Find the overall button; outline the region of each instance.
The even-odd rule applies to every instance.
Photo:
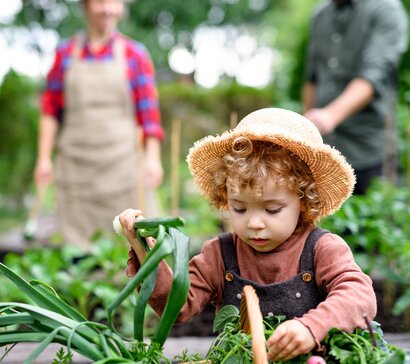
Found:
[[[312,279],[312,275],[309,273],[304,273],[302,276],[302,280],[305,282],[310,282]]]
[[[339,60],[335,57],[330,57],[327,62],[329,67],[332,68],[337,68],[339,64]]]
[[[225,280],[229,282],[233,281],[234,277],[232,273],[231,272],[227,272],[225,275]]]
[[[299,292],[298,291],[295,295],[295,296],[297,299],[301,298],[301,293]]]
[[[238,293],[237,296],[238,299],[241,299],[242,298],[242,294],[240,293]]]

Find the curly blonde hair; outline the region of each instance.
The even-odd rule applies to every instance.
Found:
[[[301,200],[301,210],[297,230],[317,222],[320,203],[312,173],[306,163],[293,153],[281,146],[268,142],[240,137],[232,143],[232,149],[216,165],[214,176],[214,188],[209,202],[218,209],[227,210],[227,190],[229,185],[230,191],[237,192],[241,189],[251,187],[259,197],[262,193],[264,181],[274,173],[277,178],[279,184],[297,193]]]

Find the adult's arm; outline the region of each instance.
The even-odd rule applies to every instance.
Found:
[[[323,108],[312,109],[315,91],[314,82],[305,86],[303,94],[303,100],[305,116],[315,124],[323,135],[331,132],[348,118],[364,108],[379,94],[383,92],[386,82],[391,82],[391,78],[395,77],[401,56],[407,47],[408,40],[407,35],[407,16],[402,4],[398,1],[394,2],[379,2],[370,9],[370,13],[372,27],[368,30],[368,36],[363,45],[361,56],[357,61],[357,69],[350,82],[340,96]],[[312,64],[312,54],[308,53],[310,65],[307,74],[308,80],[312,80],[314,76]],[[312,52],[311,47],[308,52]]]
[[[303,95],[305,113],[304,116],[313,122],[317,127],[322,135],[325,135],[330,133],[339,125],[349,117],[366,107],[372,100],[374,96],[374,89],[372,84],[367,79],[361,78],[356,78],[351,81],[340,95],[334,100],[323,108],[311,108],[314,102],[315,88],[314,83],[306,84],[304,88],[304,97]]]
[[[53,177],[53,170],[52,155],[54,147],[57,132],[58,128],[58,122],[55,117],[51,116],[52,115],[43,114],[40,119],[40,122],[38,136],[38,147],[37,158],[34,177],[35,181],[38,186],[43,186],[51,182]]]
[[[148,183],[153,187],[157,187],[161,184],[163,177],[163,169],[161,161],[161,143],[164,138],[164,131],[162,125],[159,104],[159,100],[155,77],[155,69],[148,52],[142,44],[135,42],[128,44],[129,60],[129,68],[132,90],[132,95],[135,106],[135,113],[136,121],[142,133],[142,138],[137,142],[144,143],[145,155],[145,170]]]
[[[161,159],[161,140],[154,136],[150,136],[146,138],[145,145],[145,163],[146,177],[150,185],[155,188],[159,186],[162,182],[164,173],[163,171]]]
[[[41,114],[39,123],[37,159],[34,174],[35,181],[37,185],[41,186],[51,182],[53,175],[53,168],[52,157],[57,133],[63,112],[64,97],[63,94],[64,73],[63,64],[64,55],[71,49],[71,43],[67,42],[56,49],[53,64],[47,75],[45,88],[41,96]]]

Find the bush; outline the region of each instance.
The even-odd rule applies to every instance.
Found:
[[[398,187],[381,180],[376,180],[364,196],[355,195],[348,199],[339,211],[322,222],[321,226],[343,237],[348,243],[362,269],[371,275],[376,274],[381,275],[385,280],[400,284],[403,288],[403,293],[393,308],[393,314],[401,314],[410,304],[410,190],[406,187]]]
[[[0,150],[0,203],[13,209],[22,208],[24,196],[32,182],[33,167],[35,162],[35,156],[37,132],[38,108],[35,104],[35,97],[37,90],[36,84],[28,78],[19,75],[11,71],[6,76],[0,88],[0,133],[1,137]]]

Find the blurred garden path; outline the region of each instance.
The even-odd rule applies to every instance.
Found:
[[[36,236],[36,239],[30,242],[26,241],[23,236],[24,223],[20,226],[14,228],[0,236],[0,262],[3,256],[8,252],[22,253],[26,247],[31,246],[48,246],[50,237],[57,229],[57,221],[55,215],[44,215],[39,215],[38,224],[38,228]]]

